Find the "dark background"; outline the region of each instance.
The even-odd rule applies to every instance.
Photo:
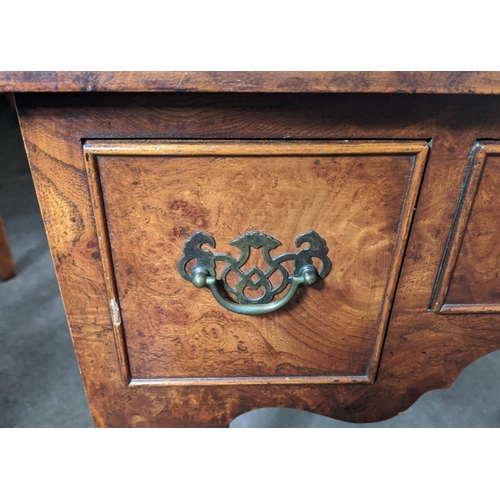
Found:
[[[4,221],[18,272],[16,277],[6,282],[0,282],[0,427],[92,427],[92,421],[85,396],[65,316],[16,116],[6,97],[0,94],[0,212]],[[239,416],[230,427],[500,427],[500,351],[481,358],[465,369],[449,389],[433,391],[422,396],[411,408],[394,418],[380,423],[363,425],[351,424],[297,410],[283,409],[262,409]]]

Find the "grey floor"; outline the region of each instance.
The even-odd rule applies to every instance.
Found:
[[[5,223],[19,275],[10,281],[0,283],[0,427],[91,427],[92,423],[70,337],[63,309],[31,178],[15,114],[4,97],[0,95],[0,211]],[[349,424],[306,412],[284,409],[263,409],[239,416],[230,427],[500,427],[500,351],[476,361],[462,372],[450,389],[434,391],[424,395],[407,411],[388,421],[366,425]]]

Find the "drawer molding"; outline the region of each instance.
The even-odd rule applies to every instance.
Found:
[[[370,384],[374,382],[367,376],[303,376],[285,377],[281,376],[273,377],[244,377],[182,378],[152,378],[148,379],[136,378],[132,378],[127,385],[134,387],[153,386],[153,387],[180,386],[214,386],[255,385],[311,385],[334,384]]]

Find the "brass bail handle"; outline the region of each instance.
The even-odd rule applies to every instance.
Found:
[[[178,266],[180,274],[197,288],[208,287],[219,304],[228,310],[239,314],[256,315],[271,313],[283,307],[291,301],[299,286],[312,286],[320,279],[324,279],[331,270],[331,260],[327,257],[328,249],[325,240],[312,230],[297,237],[295,244],[297,248],[306,241],[310,246],[295,253],[283,254],[273,259],[268,252],[282,243],[268,235],[256,232],[248,233],[232,241],[232,245],[240,249],[241,254],[238,259],[226,254],[214,254],[210,250],[200,248],[206,243],[215,249],[215,240],[211,235],[199,232],[195,233],[185,242],[183,255]],[[270,267],[264,272],[254,266],[246,272],[241,269],[248,259],[252,248],[261,249],[264,260]],[[241,278],[235,287],[230,286],[225,279],[230,270],[234,272]],[[264,288],[264,294],[258,298],[249,298],[244,292],[246,288],[254,290]],[[293,260],[295,264],[294,274],[290,277],[282,262]],[[218,260],[227,263],[219,278],[215,274],[215,264]],[[274,287],[268,278],[277,271],[281,274],[281,282]],[[322,262],[322,268],[318,271],[311,261],[314,256]],[[282,292],[289,284],[289,289],[280,299],[273,301],[274,296]],[[186,271],[186,264],[195,259],[190,275]],[[234,301],[227,299],[221,292],[220,287],[225,289],[227,295],[234,297]]]

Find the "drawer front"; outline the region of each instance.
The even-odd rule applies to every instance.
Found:
[[[465,173],[462,193],[457,205],[454,223],[449,235],[449,243],[444,255],[431,306],[435,312],[446,314],[471,314],[500,313],[500,243],[497,214],[498,210],[498,196],[500,192],[500,144],[496,141],[478,141],[471,150],[471,160]]]
[[[116,327],[119,344],[126,345],[123,358],[135,383],[173,384],[368,383],[374,378],[429,147],[425,141],[174,141],[89,141],[85,146],[96,214],[100,221],[100,244],[109,261],[110,299],[120,312],[123,324]],[[314,230],[326,243],[332,267],[328,275],[314,286],[300,288],[289,304],[274,312],[256,316],[228,311],[218,303],[208,288],[198,289],[181,277],[178,266],[186,241],[198,231],[214,238],[217,252],[238,258],[242,249],[230,244],[233,240],[258,231],[282,243],[269,251],[271,257],[298,251],[294,244],[297,236]],[[269,268],[261,248],[255,245],[240,269],[246,277]],[[264,286],[253,291],[246,287],[245,292],[250,299],[263,295]],[[282,275],[278,271],[269,277],[273,287],[279,286]],[[227,263],[219,262],[216,269],[219,279]],[[232,288],[243,278],[232,273]]]

